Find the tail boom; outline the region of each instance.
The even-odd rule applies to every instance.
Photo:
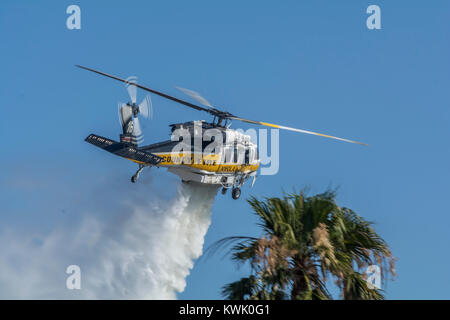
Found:
[[[147,151],[142,150],[131,144],[127,143],[119,142],[103,137],[94,134],[90,134],[85,140],[87,142],[104,150],[119,156],[143,165],[152,165],[156,166],[164,159]]]

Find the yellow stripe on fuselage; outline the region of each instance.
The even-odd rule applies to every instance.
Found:
[[[236,172],[255,171],[259,168],[260,164],[248,164],[220,163],[219,160],[220,159],[219,155],[207,155],[203,156],[201,153],[197,154],[187,153],[153,153],[156,155],[164,159],[156,166],[166,167],[184,165],[188,167],[211,172]],[[145,164],[144,163],[137,161],[138,160],[128,159],[134,162],[141,164]]]

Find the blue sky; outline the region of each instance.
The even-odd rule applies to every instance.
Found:
[[[280,132],[280,169],[278,175],[259,177],[254,188],[244,187],[241,201],[235,201],[219,195],[214,203],[212,224],[206,237],[206,246],[227,235],[259,235],[254,217],[244,199],[251,195],[272,196],[310,185],[312,192],[319,192],[330,186],[339,186],[339,204],[349,207],[376,224],[376,230],[388,241],[397,260],[398,278],[387,286],[387,299],[448,298],[450,256],[445,254],[450,243],[448,197],[450,151],[448,147],[449,133],[450,34],[448,26],[449,1],[422,1],[189,1],[158,2],[154,1],[2,1],[0,5],[0,79],[2,156],[0,160],[0,226],[22,234],[38,228],[49,231],[63,219],[64,212],[85,199],[89,188],[100,183],[105,176],[127,181],[135,169],[131,163],[93,149],[82,140],[91,132],[116,138],[120,130],[115,104],[128,98],[122,84],[76,69],[73,64],[81,64],[122,76],[138,75],[140,83],[178,96],[176,85],[199,91],[212,103],[240,116],[326,133],[369,143],[369,148],[291,132]],[[218,255],[198,262],[189,276],[186,289],[178,298],[219,299],[221,286],[246,274],[246,269],[237,269],[229,260]],[[154,119],[146,124],[144,131],[147,143],[168,139],[170,123],[208,117],[154,96]],[[368,30],[366,9],[372,3],[381,7],[382,30]],[[72,3],[81,7],[81,30],[68,30],[66,9]],[[159,170],[156,176],[172,195],[173,177]]]

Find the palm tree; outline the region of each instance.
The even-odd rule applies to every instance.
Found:
[[[337,206],[336,201],[336,192],[329,190],[323,193],[307,197],[303,190],[298,194],[286,194],[281,198],[265,198],[261,201],[254,197],[248,201],[259,220],[259,224],[263,230],[263,235],[259,238],[243,236],[239,237],[227,237],[215,243],[210,249],[216,250],[224,246],[232,245],[230,252],[233,259],[240,264],[250,262],[251,272],[249,276],[224,286],[221,293],[228,299],[333,299],[327,287],[328,280],[333,280],[339,289],[342,299],[384,299],[383,292],[368,283],[364,272],[369,265],[379,265],[383,284],[389,275],[395,276],[395,260],[387,244],[374,230],[371,223],[366,221],[350,209]]]

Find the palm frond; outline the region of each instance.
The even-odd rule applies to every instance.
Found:
[[[285,194],[281,197],[263,198],[262,200],[252,197],[248,201],[264,233],[262,237],[228,237],[214,243],[205,251],[213,253],[222,248],[228,248],[228,253],[237,263],[250,262],[251,276],[224,286],[222,294],[229,299],[332,299],[326,285],[328,277],[334,279],[341,291],[343,299],[383,299],[382,291],[369,286],[360,271],[372,263],[380,266],[382,282],[390,275],[395,275],[395,260],[388,245],[375,231],[371,222],[367,221],[350,209],[338,206],[336,199],[337,191],[330,189],[322,193],[308,197],[303,189],[297,193]]]

